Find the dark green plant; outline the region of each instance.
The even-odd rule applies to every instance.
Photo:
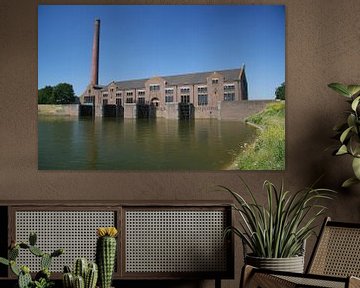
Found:
[[[253,193],[242,179],[247,194],[251,197],[251,202],[246,201],[240,194],[224,186],[219,186],[230,194],[235,198],[236,202],[232,207],[238,212],[240,216],[239,228],[233,226],[226,229],[226,234],[232,232],[241,238],[244,244],[248,246],[252,252],[252,256],[271,258],[286,258],[301,255],[304,243],[314,231],[316,226],[314,223],[317,218],[324,213],[326,207],[318,204],[318,200],[325,199],[331,199],[331,195],[334,191],[326,189],[305,188],[295,193],[291,193],[285,190],[282,184],[279,190],[275,185],[268,181],[264,181],[264,188],[267,194],[267,201],[266,206],[261,205],[255,198]]]
[[[58,249],[50,254],[44,252],[36,246],[37,237],[35,233],[30,233],[29,240],[28,244],[23,242],[17,243],[12,243],[9,249],[8,254],[8,259],[0,257],[0,263],[5,265],[10,266],[11,271],[18,277],[18,288],[48,288],[53,286],[53,283],[50,279],[50,274],[51,274],[49,270],[53,257],[57,257],[63,254],[63,249]],[[16,262],[20,249],[25,249],[34,255],[41,258],[40,263],[41,270],[35,275],[35,279],[33,280],[30,274],[30,270],[28,266],[19,266]]]
[[[360,97],[360,85],[346,85],[338,83],[332,83],[327,86],[329,87],[341,95],[347,98],[347,102],[350,104],[351,108],[347,113],[348,114],[346,122],[342,123],[334,128],[340,141],[339,147],[334,151],[334,155],[345,155],[347,154],[353,156],[352,164],[352,168],[354,173],[354,177],[352,177],[343,182],[342,186],[345,187],[360,183],[360,113],[360,109],[359,105]]]
[[[96,254],[96,259],[99,270],[99,288],[110,288],[111,286],[112,276],[114,269],[116,254],[116,243],[117,229],[114,227],[101,227],[97,229],[97,234],[99,238],[97,239]]]
[[[87,259],[83,258],[78,258],[74,264],[74,269],[73,274],[68,266],[64,266],[63,281],[63,288],[95,288],[97,283],[98,275],[98,269],[97,264],[92,262],[88,263]]]

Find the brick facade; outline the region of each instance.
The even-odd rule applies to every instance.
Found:
[[[247,84],[244,67],[238,69],[204,72],[172,76],[154,77],[146,79],[112,82],[105,86],[101,86],[90,84],[88,86],[80,98],[81,105],[91,105],[95,106],[95,116],[104,116],[105,106],[113,106],[114,108],[122,111],[121,116],[127,118],[138,118],[141,109],[149,109],[149,117],[161,117],[171,119],[177,119],[181,117],[182,111],[178,105],[189,106],[192,118],[220,118],[221,102],[239,102],[248,99]]]

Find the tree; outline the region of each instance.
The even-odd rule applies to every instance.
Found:
[[[285,82],[283,82],[280,86],[276,88],[275,95],[276,95],[275,99],[281,100],[285,100]]]
[[[73,88],[71,84],[65,83],[60,83],[54,87],[53,91],[53,95],[55,103],[53,104],[67,104],[74,103],[75,101],[75,96]]]
[[[49,104],[54,102],[53,97],[53,87],[51,86],[45,86],[45,87],[38,90],[38,104]]]
[[[76,103],[76,99],[72,85],[67,83],[60,83],[55,86],[45,86],[45,87],[38,90],[38,104],[69,104]]]

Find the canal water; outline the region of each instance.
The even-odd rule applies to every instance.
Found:
[[[38,116],[38,169],[43,170],[168,170],[224,170],[229,168],[235,156],[240,150],[240,146],[253,140],[256,134],[255,129],[239,121],[198,120],[190,121],[185,121],[161,119],[141,119],[83,118],[63,116]]]

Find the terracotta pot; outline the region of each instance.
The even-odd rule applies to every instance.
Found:
[[[304,256],[298,256],[286,258],[269,258],[257,257],[249,255],[246,255],[245,259],[245,263],[252,266],[260,268],[273,270],[278,271],[282,271],[302,273],[304,272]]]

